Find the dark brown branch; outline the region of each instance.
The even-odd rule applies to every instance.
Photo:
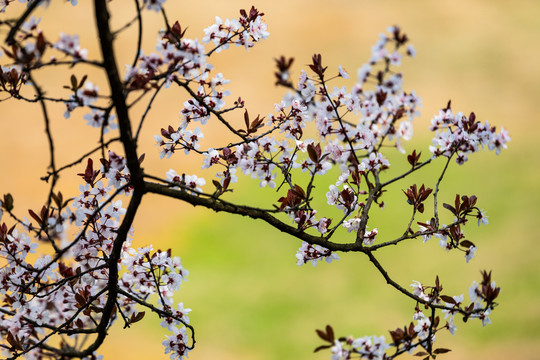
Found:
[[[158,308],[151,304],[128,292],[120,288],[119,287],[118,293],[134,301],[140,305],[150,309],[161,317],[172,317],[180,322],[191,331],[192,335],[191,334],[192,343],[191,347],[187,345],[188,349],[193,349],[196,342],[195,337],[195,331],[192,325],[185,323],[183,320],[176,317],[170,313],[164,310]]]
[[[94,0],[96,23],[99,34],[101,50],[111,92],[111,100],[115,107],[118,118],[120,133],[120,139],[124,147],[128,167],[130,171],[132,184],[134,188],[132,196],[123,220],[117,231],[117,235],[109,259],[108,289],[107,300],[103,308],[102,317],[97,327],[98,336],[93,343],[81,351],[74,351],[71,357],[84,357],[91,354],[100,347],[107,335],[107,331],[114,311],[118,293],[118,262],[120,258],[123,244],[130,230],[144,193],[144,183],[142,179],[142,170],[139,164],[136,149],[136,144],[132,135],[128,110],[125,100],[124,89],[118,73],[113,45],[113,37],[109,25],[109,15],[106,0]]]
[[[89,298],[85,306],[81,306],[73,315],[62,324],[58,326],[50,333],[40,340],[40,341],[26,349],[20,353],[16,353],[11,357],[5,360],[12,360],[16,359],[30,351],[38,347],[42,347],[49,338],[58,333],[65,327],[72,323],[78,316],[82,312],[90,305],[100,297],[108,288],[104,288],[97,293],[93,296]],[[62,350],[62,355],[66,355],[70,357],[78,357],[78,355],[72,355],[70,352],[69,354],[63,351]],[[93,333],[95,332],[92,328],[91,331]]]
[[[404,288],[392,279],[389,277],[388,273],[378,261],[375,257],[371,251],[364,251],[368,258],[381,274],[389,285],[390,285],[400,292],[409,297],[415,300],[419,303],[426,305],[433,309],[435,308],[445,310],[449,310],[460,313],[464,315],[470,315],[464,310],[460,308],[449,307],[442,305],[437,305],[423,299]]]
[[[461,224],[466,222],[466,219],[461,219],[451,224],[445,226],[442,228],[435,228],[435,229],[422,232],[418,232],[413,234],[405,234],[398,238],[394,240],[383,242],[369,247],[365,247],[365,251],[374,251],[387,246],[392,245],[396,245],[405,240],[412,239],[416,238],[420,236],[431,235],[448,229],[456,225]]]
[[[56,252],[54,258],[41,269],[36,271],[37,273],[34,278],[34,282],[38,278],[39,278],[42,272],[47,269],[54,264],[60,259],[75,245],[84,237],[89,226],[91,222],[87,221],[84,225],[81,231],[73,241],[63,248]],[[94,217],[110,203],[115,199],[117,195],[121,193],[123,190],[129,186],[128,182],[116,190],[112,196],[111,196],[104,202],[91,214],[90,218]],[[26,290],[28,285],[22,288],[21,293],[24,293]]]
[[[431,157],[431,158],[420,164],[419,164],[410,170],[386,182],[381,184],[381,188],[385,187],[407,176],[423,167],[428,164],[432,162],[435,158],[436,157]]]
[[[55,331],[60,334],[64,334],[71,335],[82,333],[87,334],[91,334],[96,333],[96,329],[64,329],[57,326],[52,325],[43,323],[39,323],[32,319],[22,315],[21,317],[28,323],[33,325],[36,328],[43,328]],[[7,310],[3,308],[0,308],[0,312],[7,315],[14,316],[18,313],[11,311]]]
[[[445,173],[452,158],[455,151],[448,157],[448,158],[443,170],[437,182],[435,190],[433,195],[434,199],[434,210],[435,226],[437,227],[439,226],[438,207],[438,195],[440,183],[441,183]]]
[[[103,65],[97,61],[93,60],[77,59],[76,63],[72,60],[59,60],[43,63],[37,63],[28,68],[28,70],[38,70],[46,68],[52,66],[67,66],[71,68],[82,64],[91,65],[102,69]],[[52,46],[52,44],[49,45]],[[70,55],[72,54],[67,54]]]
[[[362,212],[360,218],[359,228],[357,233],[356,242],[357,245],[362,246],[369,216],[369,212],[375,196],[380,190],[380,185],[376,187],[370,187],[370,188],[367,200],[363,208],[362,207]],[[366,178],[367,180],[367,175]]]
[[[247,137],[239,132],[230,125],[221,115],[221,113],[213,109],[205,103],[203,99],[202,99],[190,88],[188,83],[181,82],[175,78],[173,81],[188,91],[189,94],[197,100],[200,105],[202,105],[209,114],[214,114],[218,119],[222,123],[233,133],[241,138],[245,141],[247,140]]]
[[[275,228],[306,242],[322,246],[330,250],[347,252],[352,251],[360,251],[360,247],[353,243],[348,243],[344,244],[327,241],[326,237],[311,235],[295,227],[286,224],[270,214],[266,211],[260,209],[229,203],[219,199],[213,198],[205,198],[195,195],[190,194],[185,191],[173,189],[167,186],[155,183],[146,182],[145,187],[145,192],[159,194],[184,201],[194,206],[200,206],[208,208],[218,212],[225,212],[249,217],[255,219],[261,219]]]
[[[45,133],[46,133],[49,150],[49,154],[50,158],[49,162],[49,166],[53,175],[49,190],[48,196],[46,201],[47,213],[49,213],[52,200],[53,193],[58,179],[55,158],[55,149],[54,142],[50,125],[50,119],[45,101],[43,99],[43,93],[40,87],[32,76],[30,72],[28,72],[28,77],[34,88],[36,92],[37,98],[41,108],[45,125]],[[49,240],[51,245],[57,253],[59,249],[53,239],[49,237],[47,232],[45,231]]]
[[[134,0],[136,8],[137,16],[138,29],[136,53],[134,59],[132,63],[132,69],[136,66],[141,50],[142,45],[143,25],[141,13],[141,8],[139,2],[139,0]]]
[[[108,278],[108,289],[107,300],[103,308],[101,319],[97,327],[97,337],[93,343],[83,350],[69,355],[72,357],[84,357],[90,355],[100,347],[107,335],[107,330],[114,313],[118,292],[118,282],[119,278],[118,271],[118,261],[120,258],[123,245],[131,228],[134,218],[140,204],[142,198],[143,192],[140,188],[135,188],[124,218],[120,226],[117,231],[117,235],[114,241],[113,249],[109,257]]]
[[[42,177],[41,180],[48,181],[49,177],[52,175],[56,175],[60,173],[60,172],[77,164],[78,164],[91,155],[95,152],[101,149],[105,146],[106,147],[112,143],[117,141],[121,139],[119,138],[113,138],[93,149],[82,155],[81,157],[74,161],[61,167],[58,169],[53,173],[49,172],[46,176]]]
[[[132,180],[135,187],[140,186],[142,181],[141,172],[136,149],[136,143],[133,139],[130,119],[125,97],[123,84],[120,78],[116,61],[113,45],[113,37],[109,25],[109,15],[107,7],[106,0],[95,0],[95,9],[96,25],[99,33],[101,52],[102,50],[103,62],[105,67],[110,88],[111,100],[114,105],[118,119],[120,134],[120,138],[124,148],[128,167],[132,176]]]
[[[36,0],[32,2],[28,5],[28,6],[24,13],[18,18],[15,24],[10,30],[7,37],[6,36],[5,42],[9,45],[14,42],[14,38],[16,33],[19,29],[20,27],[28,17],[43,0]]]
[[[140,132],[142,129],[143,124],[151,108],[154,101],[166,82],[166,79],[159,84],[146,107],[144,112],[142,116],[141,117],[135,136],[135,141],[137,141],[139,137]]]
[[[343,132],[344,137],[346,140],[349,146],[355,160],[356,160],[356,165],[360,163],[353,145],[347,134],[347,132],[343,123],[343,121],[342,117],[339,113],[338,109],[336,105],[329,95],[323,75],[322,74],[319,76],[323,88],[324,90],[324,94],[327,99],[330,103],[332,107],[338,121]]]

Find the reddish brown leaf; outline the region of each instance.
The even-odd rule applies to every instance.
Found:
[[[143,153],[139,158],[138,160],[139,164],[142,164],[143,160],[144,162],[145,157],[145,153]]]
[[[467,240],[462,240],[460,243],[461,246],[467,249],[471,247],[472,246],[476,246],[471,241]]]
[[[329,341],[329,339],[326,333],[322,330],[316,329],[316,332],[317,334],[322,340]]]
[[[75,293],[75,299],[79,307],[85,306],[86,305],[86,301],[85,297],[84,297],[79,293]]]
[[[13,334],[12,333],[8,331],[7,340],[14,349],[23,351],[23,349],[21,344],[20,341],[17,336],[13,336]]]
[[[71,89],[75,92],[77,91],[77,80],[76,76],[72,74],[70,78],[71,85]]]
[[[131,323],[135,323],[143,319],[145,315],[145,312],[143,311],[141,312],[136,313],[138,314],[133,314],[130,321]]]
[[[447,209],[453,213],[453,214],[457,216],[456,209],[450,205],[446,203],[443,203],[443,207]]]
[[[328,349],[332,347],[332,345],[322,345],[318,347],[314,350],[314,353],[319,351],[321,350]]]
[[[447,303],[450,303],[455,305],[456,303],[456,302],[453,298],[453,297],[445,295],[440,295],[440,298]]]
[[[315,149],[312,144],[308,144],[307,149],[308,154],[310,159],[314,162],[317,163],[319,162],[319,158]]]
[[[297,184],[294,185],[295,190],[299,196],[303,199],[306,197],[306,193],[305,192],[301,186]]]
[[[13,209],[14,205],[14,201],[12,195],[9,193],[8,193],[4,195],[4,199],[2,203],[2,207],[8,211],[10,211]]]
[[[43,222],[43,221],[33,210],[29,209],[28,211],[31,217],[35,219],[38,223],[38,224],[42,224]]]
[[[451,351],[451,349],[439,348],[433,351],[434,354],[439,354],[446,353]]]
[[[330,325],[327,325],[326,328],[326,332],[329,338],[332,343],[334,342],[335,337],[333,329]]]
[[[249,116],[247,109],[246,109],[244,113],[244,119],[246,127],[249,133],[249,123],[250,125]]]
[[[84,75],[78,85],[76,90],[75,91],[79,89],[80,88],[82,88],[88,76],[86,75]]]

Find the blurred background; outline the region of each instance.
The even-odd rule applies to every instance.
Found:
[[[438,335],[438,346],[454,349],[445,359],[540,359],[540,296],[539,195],[538,102],[540,95],[540,1],[417,1],[413,2],[352,0],[324,1],[210,1],[184,2],[169,0],[165,5],[171,23],[178,19],[188,38],[203,38],[203,29],[213,23],[216,15],[224,19],[238,17],[238,10],[254,5],[265,13],[270,37],[248,52],[236,47],[212,57],[210,62],[231,81],[229,103],[241,95],[251,115],[267,116],[285,92],[273,86],[274,58],[282,55],[294,57],[293,80],[316,52],[322,54],[324,64],[335,73],[340,63],[351,75],[352,81],[335,84],[352,86],[358,68],[369,59],[372,46],[389,25],[398,25],[407,33],[417,52],[416,58],[403,60],[404,90],[414,90],[423,100],[422,116],[415,121],[415,138],[404,146],[409,154],[414,148],[427,156],[431,137],[427,127],[432,116],[451,99],[454,111],[475,112],[478,118],[508,130],[512,139],[507,150],[497,156],[489,151],[473,155],[463,167],[453,163],[443,184],[441,201],[451,202],[456,193],[478,196],[479,206],[487,211],[490,225],[478,229],[474,223],[465,228],[465,235],[478,246],[477,257],[467,265],[462,253],[447,253],[434,242],[412,242],[380,252],[380,260],[396,280],[407,287],[414,279],[431,285],[437,273],[448,294],[466,294],[471,281],[480,279],[480,270],[490,269],[502,291],[490,325],[457,322],[457,336]],[[389,287],[362,255],[346,254],[336,263],[296,267],[295,251],[301,243],[261,222],[211,212],[174,201],[151,196],[145,199],[135,222],[135,247],[153,243],[155,248],[171,248],[190,272],[189,281],[183,284],[178,299],[194,311],[189,316],[196,329],[197,345],[189,359],[328,359],[329,353],[311,353],[321,343],[313,330],[331,324],[339,335],[388,335],[388,330],[410,323],[415,304]],[[47,172],[48,156],[42,118],[38,107],[30,103],[0,102],[0,193],[13,193],[16,211],[23,218],[28,208],[39,209],[46,197],[47,185],[38,179]],[[178,126],[184,95],[173,91],[162,95],[153,107],[143,129],[139,152],[146,153],[145,170],[162,177],[169,168],[189,174],[203,174],[210,185],[211,174],[200,172],[201,159],[179,155],[159,162],[159,150],[154,146],[153,135],[166,125]],[[158,326],[159,320],[149,315],[138,325],[124,331],[118,322],[100,351],[106,358],[166,359],[161,344],[166,332]],[[90,1],[81,1],[77,8],[58,1],[38,13],[47,39],[57,41],[60,32],[80,34],[81,46],[89,49],[89,59],[99,59]],[[392,187],[385,199],[386,209],[375,212],[369,223],[380,230],[379,240],[388,239],[404,230],[409,212],[401,191],[417,181],[433,188],[443,165],[442,161]],[[95,145],[100,136],[97,130],[84,126],[83,112],[73,112],[71,119],[63,119],[64,106],[50,107],[59,163],[64,165]],[[86,74],[106,93],[104,76],[82,66],[35,73],[39,83],[53,95],[68,96],[61,86],[69,83],[70,74]],[[259,192],[258,181],[242,178],[227,199],[244,204],[273,204],[282,195],[270,190]],[[145,12],[144,53],[153,52],[158,30],[163,27],[159,14]],[[132,62],[136,33],[128,30],[117,43],[120,64]],[[114,29],[133,17],[132,1],[111,1]],[[79,166],[61,178],[60,186],[66,196],[77,196]],[[222,127],[206,125],[203,147],[226,143]],[[388,155],[397,175],[403,155]],[[242,111],[229,115],[232,122],[242,124]],[[321,184],[318,188],[323,198],[328,185]],[[15,11],[0,16],[12,16],[23,8],[13,6]]]

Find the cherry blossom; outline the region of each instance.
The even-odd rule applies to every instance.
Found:
[[[74,35],[72,36],[67,34],[61,33],[60,36],[60,40],[53,44],[55,48],[73,57],[73,62],[76,62],[80,60],[86,60],[88,55],[88,50],[80,48],[79,39],[79,35]]]
[[[166,0],[144,0],[144,4],[148,10],[152,10],[156,12],[157,12],[161,11],[162,7]]]
[[[324,259],[327,263],[331,263],[334,260],[339,260],[339,256],[331,251],[320,246],[314,246],[307,243],[303,242],[296,255],[297,261],[297,265],[300,266],[308,262],[311,262],[313,266],[316,266],[318,261],[322,261]]]

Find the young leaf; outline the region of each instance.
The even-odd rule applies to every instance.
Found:
[[[333,328],[329,325],[327,325],[326,328],[326,332],[329,337],[331,342],[334,342],[335,335],[334,334]]]
[[[313,162],[317,163],[319,162],[319,158],[316,151],[315,147],[311,144],[308,144],[307,148],[308,154],[310,158]]]
[[[453,214],[457,216],[456,209],[450,205],[446,203],[443,203],[443,207],[447,209],[453,213]]]
[[[76,76],[72,74],[70,78],[71,86],[71,91],[72,89],[75,93],[77,90],[77,80]]]
[[[7,340],[14,349],[22,351],[23,349],[21,344],[20,341],[17,336],[13,336],[11,332],[8,331]]]
[[[244,113],[244,120],[245,122],[246,128],[249,132],[249,127],[250,123],[249,116],[247,109],[246,109]]]
[[[14,205],[13,206],[14,202],[12,195],[9,193],[4,195],[4,199],[2,203],[2,205],[7,211],[11,211],[13,209]]]
[[[314,353],[319,351],[321,350],[328,349],[332,347],[332,345],[322,345],[318,347],[314,350]]]
[[[139,158],[138,160],[139,164],[142,164],[143,160],[144,162],[145,157],[145,153],[143,153]]]
[[[441,354],[446,353],[451,351],[451,349],[439,348],[433,351],[434,354]]]
[[[456,302],[453,297],[445,295],[440,295],[440,297],[444,302],[454,304],[455,306]]]
[[[136,313],[138,314],[133,314],[130,321],[131,323],[135,323],[143,319],[145,315],[145,312],[143,311],[141,312]]]
[[[468,249],[472,246],[476,246],[471,241],[467,240],[462,240],[460,243],[461,246]]]
[[[39,223],[37,224],[42,224],[43,222],[42,218],[33,211],[34,210],[29,209],[28,211],[32,218],[33,218]]]

